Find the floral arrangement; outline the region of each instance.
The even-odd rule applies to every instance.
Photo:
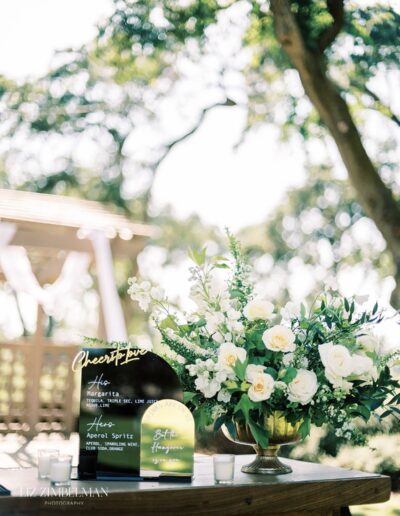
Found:
[[[397,405],[400,400],[399,384],[391,375],[391,369],[400,353],[384,354],[379,341],[370,331],[384,319],[384,313],[376,304],[370,309],[363,309],[362,299],[341,297],[335,292],[324,292],[309,309],[303,304],[289,302],[280,309],[267,300],[256,297],[254,284],[250,280],[251,270],[237,240],[228,232],[231,258],[216,256],[208,258],[205,250],[190,253],[194,264],[191,268],[191,297],[195,305],[193,313],[181,313],[171,307],[162,290],[146,281],[140,282],[135,277],[129,280],[129,294],[151,317],[160,332],[168,359],[177,372],[184,388],[185,402],[192,411],[200,429],[214,422],[215,429],[234,420],[247,424],[258,444],[263,447],[268,446],[268,436],[262,424],[263,417],[279,410],[291,424],[301,423],[299,432],[303,438],[309,434],[311,424],[320,426],[326,423],[333,425],[336,435],[356,444],[364,444],[365,437],[356,422],[357,416],[367,422],[373,413],[379,420],[391,414],[398,415],[400,411]],[[221,281],[221,272],[228,275]]]

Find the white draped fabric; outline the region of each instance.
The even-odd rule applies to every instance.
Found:
[[[90,262],[90,257],[87,253],[75,252],[69,252],[62,268],[60,275],[53,284],[42,287],[34,274],[25,248],[18,246],[9,246],[16,231],[16,224],[0,223],[0,267],[12,289],[19,293],[25,293],[30,295],[43,306],[44,311],[49,315],[61,317],[71,298],[79,290],[80,279],[87,273]],[[98,279],[106,332],[107,340],[126,341],[127,336],[124,318],[114,278],[112,254],[109,241],[103,232],[95,231],[89,237],[93,245],[96,262]]]
[[[42,305],[45,312],[49,315],[53,315],[61,317],[67,307],[67,305],[73,295],[79,288],[80,280],[87,272],[90,261],[90,256],[86,253],[72,252],[68,254],[59,277],[53,284],[42,287],[34,274],[25,248],[18,246],[8,246],[0,249],[0,266],[8,282],[13,290],[18,293],[24,293],[32,296],[38,303]]]
[[[127,333],[122,309],[114,278],[112,253],[109,239],[100,231],[93,231],[89,236],[93,246],[95,255],[98,279],[106,332],[107,340],[127,342]]]

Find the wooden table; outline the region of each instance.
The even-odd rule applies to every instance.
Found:
[[[327,516],[338,514],[340,507],[344,506],[382,502],[390,498],[390,479],[385,476],[285,459],[293,467],[293,473],[279,476],[248,475],[240,472],[240,466],[250,460],[250,456],[236,456],[235,484],[227,486],[216,485],[213,479],[212,462],[210,457],[196,458],[193,483],[173,483],[114,481],[72,481],[70,489],[50,488],[48,480],[38,480],[36,468],[0,470],[0,483],[12,491],[12,496],[0,498],[0,515],[41,514],[72,512],[76,515],[94,514],[111,516],[124,514],[141,515],[173,515],[177,516],[208,515],[230,516],[237,515]]]

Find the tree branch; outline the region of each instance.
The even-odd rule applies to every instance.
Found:
[[[304,90],[333,138],[348,172],[349,178],[357,193],[358,198],[365,211],[375,223],[385,239],[393,259],[395,269],[400,270],[400,208],[393,192],[383,181],[367,153],[348,106],[340,94],[337,87],[327,75],[324,62],[310,50],[306,46],[295,17],[291,9],[290,0],[270,0],[274,19],[276,35],[283,48],[299,74]]]
[[[400,127],[400,119],[380,98],[376,93],[372,91],[369,87],[364,84],[363,85],[352,83],[355,87],[360,87],[361,91],[373,99],[375,104],[373,108],[382,114],[386,116],[391,120],[398,126]]]
[[[172,149],[178,144],[184,141],[196,132],[200,127],[204,120],[207,113],[217,107],[221,107],[236,106],[236,102],[229,98],[225,98],[227,99],[223,102],[216,103],[202,109],[198,119],[191,129],[185,133],[164,146],[164,150],[158,160],[152,165],[153,173],[155,172],[161,163],[167,156]]]
[[[332,44],[341,30],[343,26],[344,22],[344,4],[343,0],[327,0],[327,8],[333,19],[333,23],[328,27],[320,33],[317,42],[318,47],[321,53]]]
[[[160,165],[166,158],[170,152],[175,146],[189,138],[192,135],[200,128],[208,112],[217,107],[229,107],[238,105],[235,101],[227,97],[225,101],[216,103],[203,108],[195,124],[185,133],[165,145],[163,151],[158,159],[149,167],[153,176],[153,180],[143,196],[144,211],[143,215],[145,222],[148,217],[147,208],[150,204],[152,192],[152,187],[154,183],[154,177]]]

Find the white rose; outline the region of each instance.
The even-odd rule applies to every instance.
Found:
[[[248,391],[248,396],[252,401],[257,402],[269,399],[272,393],[274,386],[274,380],[272,376],[265,373],[254,375],[252,384]]]
[[[304,369],[298,369],[296,377],[288,384],[288,399],[293,402],[298,402],[303,405],[310,403],[318,388],[317,376],[314,372]]]
[[[244,362],[246,358],[246,349],[235,346],[233,343],[227,342],[221,345],[219,350],[218,357],[218,363],[221,368],[227,368],[231,369],[235,365],[237,360]]]
[[[366,352],[378,352],[380,347],[379,341],[375,336],[371,335],[362,335],[356,339],[356,342],[359,347]]]
[[[325,373],[329,381],[328,375],[331,377],[346,377],[351,374],[353,369],[352,358],[348,349],[342,345],[335,345],[332,343],[327,343],[318,346],[319,353],[323,364],[325,367]]]
[[[361,375],[371,370],[374,365],[372,359],[366,356],[357,354],[352,355],[352,363],[353,365],[352,374],[357,375]]]
[[[353,386],[352,382],[351,382],[347,380],[342,377],[330,374],[330,373],[325,370],[325,375],[328,380],[332,385],[335,388],[339,388],[346,392],[350,392]]]
[[[296,347],[295,342],[295,336],[292,330],[281,325],[277,325],[265,331],[262,337],[262,339],[267,349],[278,352],[278,351],[285,352],[290,352],[294,351]]]
[[[300,318],[301,314],[301,303],[297,303],[290,301],[286,303],[286,304],[281,310],[280,312],[282,317],[289,320],[296,318]]]
[[[247,366],[245,373],[246,380],[251,383],[252,383],[255,376],[259,374],[263,374],[264,372],[265,367],[262,365],[259,365],[251,364]]]
[[[363,355],[355,354],[352,356],[353,366],[353,370],[352,374],[361,377],[360,379],[371,379],[376,380],[378,376],[378,371],[371,358]]]
[[[248,320],[253,321],[261,319],[261,320],[265,320],[271,317],[273,313],[274,308],[273,304],[268,301],[264,300],[252,300],[244,307],[243,312],[245,316]]]

